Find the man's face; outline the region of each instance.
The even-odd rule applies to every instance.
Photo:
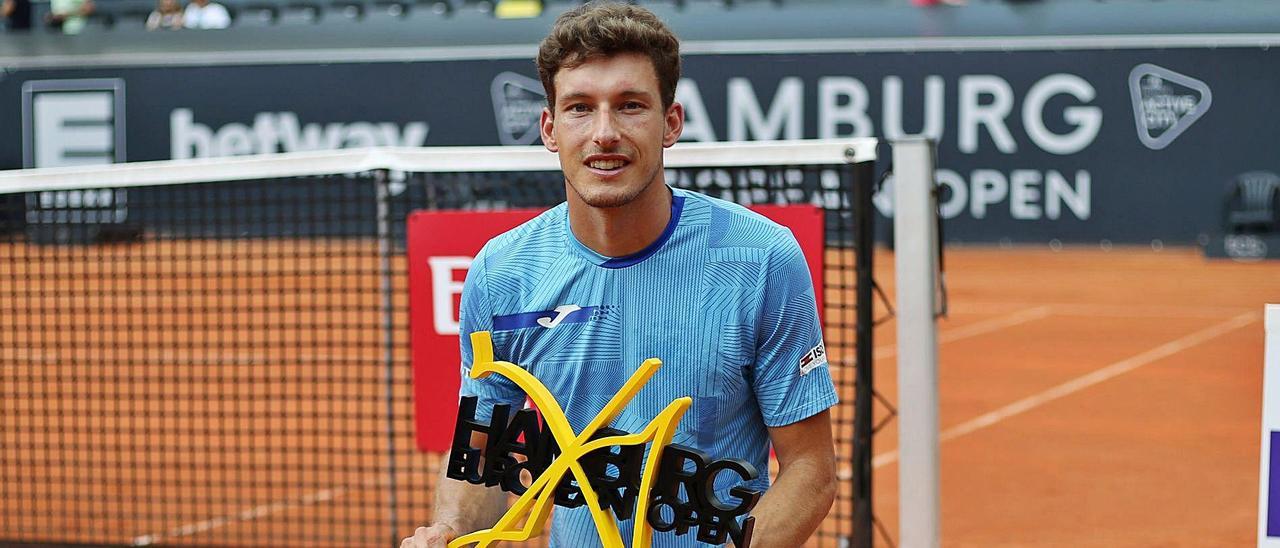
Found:
[[[630,203],[653,183],[663,181],[662,150],[678,141],[683,125],[683,109],[678,103],[664,109],[661,100],[657,75],[650,58],[636,53],[626,53],[613,56],[592,59],[577,67],[561,69],[555,76],[555,110],[544,109],[541,120],[541,135],[546,148],[559,154],[561,166],[573,194],[592,207],[618,207]]]

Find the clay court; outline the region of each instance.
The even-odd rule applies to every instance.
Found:
[[[951,317],[940,323],[940,396],[942,527],[945,546],[1244,546],[1256,538],[1263,338],[1262,305],[1280,300],[1280,266],[1273,263],[1244,264],[1205,260],[1193,249],[1046,250],[947,249],[947,274],[952,300]],[[876,441],[876,506],[895,531],[895,434],[890,430]],[[888,395],[896,392],[891,328],[877,332],[877,387]]]
[[[258,259],[211,241],[80,247],[6,246],[0,250],[0,292],[9,311],[0,340],[0,536],[9,541],[221,545],[386,545],[430,517],[426,487],[436,459],[414,450],[407,335],[395,337],[393,356],[383,356],[381,332],[350,325],[378,325],[378,253],[365,244],[264,244]],[[1262,303],[1280,301],[1280,264],[1208,261],[1188,248],[1043,249],[948,248],[949,317],[940,322],[942,527],[944,546],[1242,546],[1255,538],[1263,341]],[[878,516],[897,539],[896,425],[892,422],[875,440],[875,504]],[[896,401],[894,322],[876,330],[876,389]],[[876,276],[892,295],[892,254],[879,253]],[[207,258],[202,267],[147,260],[185,252]],[[389,522],[388,472],[395,467],[397,515]],[[404,286],[397,282],[396,325],[404,331]],[[323,312],[291,330],[302,306]],[[392,436],[386,437],[386,386],[391,386]],[[122,305],[135,312],[124,323],[104,310]],[[393,359],[397,374],[387,384],[381,364]],[[223,292],[236,295],[234,304],[211,298]],[[289,250],[289,245],[313,246],[304,254]]]

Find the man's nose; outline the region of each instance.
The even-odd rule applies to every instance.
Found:
[[[618,144],[620,137],[617,126],[617,122],[616,115],[609,109],[602,109],[600,114],[597,118],[593,130],[593,141],[599,147],[605,149],[612,149]]]

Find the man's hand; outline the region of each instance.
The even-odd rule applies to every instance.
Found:
[[[491,528],[499,521],[506,509],[507,494],[497,486],[488,487],[447,478],[447,466],[442,465],[435,491],[435,506],[431,525],[417,528],[413,536],[402,539],[401,548],[447,548],[447,543],[467,532]],[[471,447],[486,447],[487,437],[482,434],[472,433]]]
[[[447,543],[457,537],[459,533],[447,524],[433,524],[429,526],[417,528],[413,536],[403,539],[399,548],[447,548]]]

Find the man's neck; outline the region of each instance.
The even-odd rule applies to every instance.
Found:
[[[570,229],[578,241],[597,253],[607,257],[624,257],[641,251],[658,239],[670,221],[672,200],[672,193],[661,179],[654,182],[634,200],[626,205],[612,208],[600,208],[589,206],[578,197],[572,188],[567,188]]]

